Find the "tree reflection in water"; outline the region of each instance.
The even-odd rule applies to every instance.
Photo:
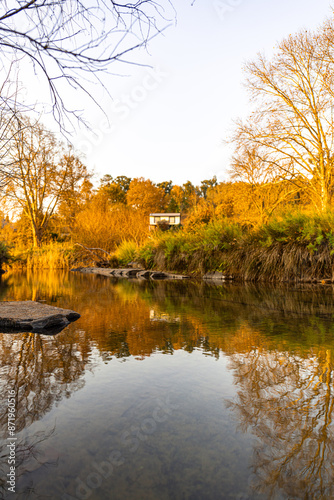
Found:
[[[7,419],[7,408],[6,404],[8,390],[12,388],[15,392],[16,406],[16,432],[20,431],[40,418],[48,412],[55,402],[81,388],[84,382],[81,377],[85,369],[86,361],[82,356],[78,345],[79,336],[74,333],[67,335],[65,344],[59,337],[50,337],[32,333],[18,334],[0,334],[1,393],[0,412],[0,424],[3,429]]]
[[[301,352],[270,349],[268,342],[260,333],[244,325],[235,336],[235,352],[230,354],[230,367],[234,370],[235,382],[239,389],[237,399],[227,404],[236,412],[241,428],[244,432],[249,429],[259,438],[258,447],[254,450],[253,465],[253,487],[257,492],[265,494],[269,498],[275,498],[279,491],[284,492],[285,498],[297,499],[334,499],[334,476],[333,472],[334,454],[334,429],[332,421],[334,400],[333,393],[333,350],[314,346],[307,356]]]
[[[15,420],[15,436],[17,436],[15,451],[16,479],[41,467],[47,467],[56,465],[57,459],[51,451],[51,456],[39,454],[39,445],[53,435],[55,429],[38,431],[31,436],[19,434],[34,422],[42,418],[58,401],[83,387],[84,383],[82,376],[85,370],[87,362],[87,353],[84,357],[79,346],[80,340],[80,332],[71,334],[67,332],[66,343],[62,342],[61,337],[50,337],[32,333],[14,334],[0,334],[0,359],[1,373],[0,396],[0,424],[2,432],[3,444],[0,444],[1,476],[0,488],[3,492],[7,489],[6,478],[9,469],[7,461],[8,457],[7,438],[9,437],[7,429],[8,413],[7,399],[9,390],[14,390],[16,407]],[[33,485],[28,487],[33,495]]]
[[[33,440],[29,437],[25,438],[20,438],[16,441],[15,450],[15,475],[16,481],[21,477],[36,470],[41,467],[45,468],[56,467],[58,462],[57,458],[48,459],[39,452],[39,445],[47,440],[54,434],[55,428],[54,428],[49,431],[42,431],[35,433]],[[8,441],[4,441],[4,444],[0,444],[0,494],[4,496],[0,497],[5,499],[8,494],[7,474],[9,469],[8,466],[8,450],[7,445]],[[28,485],[22,489],[20,489],[20,495],[28,494],[28,498],[32,497],[34,493],[34,483],[28,480]]]
[[[243,431],[250,430],[258,437],[258,445],[254,450],[252,467],[254,493],[273,499],[283,493],[285,498],[334,499],[334,449],[332,416],[334,399],[332,394],[334,344],[331,318],[334,302],[333,290],[325,294],[311,288],[300,294],[288,289],[260,289],[255,287],[226,285],[217,287],[201,283],[139,282],[116,281],[102,277],[48,272],[38,277],[32,273],[19,277],[9,276],[4,279],[0,297],[10,300],[39,299],[51,304],[76,310],[81,314],[80,320],[55,337],[32,334],[0,334],[0,422],[2,430],[7,428],[7,393],[10,388],[15,390],[17,405],[16,432],[23,431],[47,414],[57,403],[83,387],[85,372],[101,362],[107,363],[113,358],[124,360],[130,358],[142,359],[157,352],[172,355],[178,350],[192,352],[196,350],[216,358],[227,356],[239,391],[236,399],[227,403],[237,416]],[[21,473],[42,466],[55,464],[57,456],[38,456],[38,446],[50,436],[50,431],[40,431],[28,441],[24,439],[18,445]]]

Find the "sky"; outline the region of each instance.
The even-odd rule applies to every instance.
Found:
[[[124,175],[132,178],[141,177],[157,182],[172,180],[174,184],[182,184],[189,180],[195,185],[215,175],[219,181],[227,180],[230,161],[233,147],[225,142],[233,131],[235,119],[248,117],[249,109],[247,92],[243,85],[245,78],[242,66],[248,61],[254,59],[259,52],[263,52],[269,57],[274,53],[275,47],[284,37],[303,28],[314,29],[331,14],[330,2],[325,0],[196,0],[192,7],[191,0],[173,0],[177,15],[177,24],[173,23],[159,36],[154,38],[149,45],[149,51],[131,55],[133,59],[147,66],[129,66],[122,68],[123,76],[116,75],[109,80],[109,90],[112,100],[102,95],[103,108],[109,122],[100,110],[88,102],[84,103],[86,119],[90,122],[93,132],[78,129],[73,135],[72,140],[77,151],[85,154],[84,163],[96,172],[96,179],[108,174],[114,177]]]

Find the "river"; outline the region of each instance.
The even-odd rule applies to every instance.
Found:
[[[333,371],[334,367],[334,289],[330,286],[261,286],[177,281],[130,281],[61,271],[5,274],[0,285],[0,300],[35,300],[80,312],[81,318],[56,335],[43,335],[28,333],[0,333],[0,370],[1,470],[0,485],[4,499],[107,500],[169,500],[334,499]],[[11,436],[8,430],[9,396],[15,399],[15,430]],[[15,494],[10,491],[10,478],[15,483]],[[15,459],[15,469],[10,470],[10,458]]]

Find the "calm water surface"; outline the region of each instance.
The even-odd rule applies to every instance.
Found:
[[[82,317],[55,336],[26,333],[0,334],[0,382],[1,455],[0,497],[6,499],[174,500],[236,499],[334,499],[333,369],[334,357],[334,292],[332,287],[298,287],[282,288],[175,282],[135,282],[59,271],[36,274],[15,274],[4,276],[0,286],[0,300],[35,300],[76,310]],[[16,392],[16,493],[10,493],[6,483],[9,466],[7,394],[10,389]]]

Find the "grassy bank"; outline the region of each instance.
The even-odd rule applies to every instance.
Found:
[[[293,281],[334,280],[334,212],[320,215],[309,215],[300,213],[285,215],[255,228],[246,227],[226,219],[172,231],[158,231],[151,233],[145,243],[138,245],[132,241],[124,241],[117,249],[109,262],[111,267],[124,267],[132,261],[140,262],[146,269],[154,269],[199,276],[211,271],[220,271],[238,280],[259,281]],[[83,265],[97,265],[94,255],[71,243],[50,243],[38,249],[16,248],[9,249],[10,259],[6,265],[7,249],[3,248],[3,267],[9,269],[66,269]]]
[[[125,265],[131,260],[138,260],[147,268],[201,275],[207,272],[219,270],[239,280],[266,281],[309,281],[323,279],[334,280],[334,212],[320,215],[308,215],[299,213],[280,217],[256,228],[248,228],[225,220],[175,232],[158,232],[152,235],[144,245],[138,247],[130,242],[126,242],[118,248],[115,256],[120,265]]]

